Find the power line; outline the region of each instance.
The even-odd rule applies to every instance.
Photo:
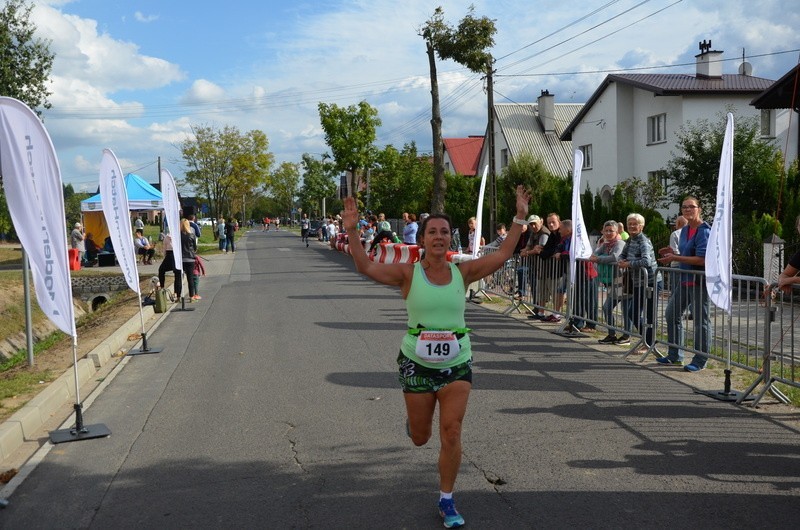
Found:
[[[675,68],[695,65],[695,62],[690,62],[641,67],[637,67],[583,71],[561,72],[546,72],[526,74],[497,74],[497,77],[527,77],[550,76],[580,75],[587,74],[610,73],[631,72],[647,70]],[[751,59],[756,58],[767,57],[800,52],[800,48],[760,54],[753,54],[746,56]],[[732,57],[734,58],[720,59],[710,62],[724,62],[741,61],[742,57]]]
[[[672,3],[624,26],[614,31],[560,55],[531,68],[537,68],[545,65],[578,51],[618,33],[658,14],[683,1],[684,0],[677,0]],[[646,2],[641,2],[641,3],[626,11],[627,12],[645,3]]]
[[[606,4],[583,16],[545,36],[514,51],[500,57],[495,60],[497,62],[522,51],[549,38],[566,29],[598,13],[614,4],[619,2],[619,0],[612,0]]]
[[[503,67],[503,68],[507,69],[541,55],[553,49],[588,33],[628,13],[649,2],[651,0],[644,0],[639,3],[617,14],[612,17],[601,22],[579,33],[550,46],[534,54],[514,62]],[[683,0],[678,0],[675,3],[681,2]]]

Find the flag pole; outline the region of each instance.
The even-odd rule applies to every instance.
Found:
[[[728,112],[719,168],[714,220],[709,237],[706,253],[706,269],[705,288],[710,299],[716,306],[727,314],[728,331],[726,339],[727,351],[723,390],[696,390],[696,392],[722,401],[742,402],[744,394],[731,389],[732,311],[732,211],[734,139],[734,119],[732,114]],[[703,318],[700,314],[694,318]]]

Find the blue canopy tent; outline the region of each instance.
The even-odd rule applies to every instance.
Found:
[[[161,192],[134,173],[130,173],[125,176],[125,182],[130,211],[155,210],[163,210],[163,201]],[[102,208],[101,196],[99,193],[81,202],[81,210],[83,217],[83,223],[87,234],[91,233],[95,242],[101,245],[104,240],[109,234]]]

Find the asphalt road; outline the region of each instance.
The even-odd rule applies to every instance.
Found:
[[[438,442],[416,449],[405,436],[402,397],[395,380],[395,358],[405,325],[403,305],[397,290],[375,284],[356,275],[348,258],[315,242],[307,249],[294,233],[252,232],[238,244],[229,271],[203,278],[197,311],[170,314],[148,341],[163,353],[132,358],[86,412],[86,424],[102,422],[114,432],[110,438],[56,445],[16,491],[0,517],[1,528],[439,528],[436,463]],[[664,375],[473,305],[466,316],[473,335],[476,375],[464,432],[464,459],[456,491],[457,504],[471,528],[714,528],[794,527],[800,519],[800,434],[755,412],[694,394],[690,388]]]

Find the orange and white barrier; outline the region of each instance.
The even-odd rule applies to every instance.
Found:
[[[416,245],[411,245],[399,243],[380,243],[372,260],[381,263],[414,263],[420,260],[420,247]]]

